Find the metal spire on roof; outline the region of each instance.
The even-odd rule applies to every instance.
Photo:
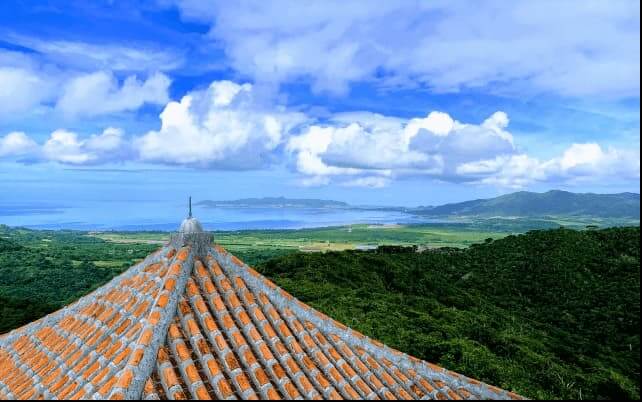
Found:
[[[212,240],[212,236],[203,230],[201,223],[193,216],[192,197],[189,195],[188,202],[188,216],[183,220],[177,233],[172,234],[170,240],[171,245],[177,249],[187,245],[191,245],[193,252],[202,257],[206,255]]]

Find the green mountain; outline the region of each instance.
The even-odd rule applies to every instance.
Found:
[[[329,200],[311,199],[293,199],[282,197],[266,197],[262,198],[249,198],[236,200],[220,201],[215,201],[207,200],[199,202],[196,205],[208,208],[236,208],[240,207],[245,208],[345,208],[351,208],[349,204],[342,202]]]
[[[430,216],[464,216],[487,217],[493,216],[516,217],[553,216],[586,216],[602,218],[625,218],[640,219],[640,195],[632,193],[608,194],[580,194],[556,190],[544,193],[518,192],[490,199],[482,199],[434,207],[418,208],[412,212],[416,214]]]

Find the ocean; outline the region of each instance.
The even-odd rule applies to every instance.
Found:
[[[95,231],[175,231],[186,214],[186,206],[151,202],[110,202],[106,201],[73,206],[41,205],[18,206],[14,205],[0,205],[0,224],[37,229],[65,229]],[[206,230],[249,230],[294,229],[340,226],[351,224],[399,224],[422,223],[421,218],[401,212],[380,210],[293,208],[204,208],[196,206],[193,213],[202,223]]]

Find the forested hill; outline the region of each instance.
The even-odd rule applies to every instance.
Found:
[[[581,194],[562,191],[550,191],[545,193],[519,192],[506,195],[495,198],[469,201],[461,203],[449,204],[436,207],[420,208],[413,212],[421,215],[440,216],[508,216],[523,217],[546,216],[580,216],[608,218],[640,218],[640,195],[632,193],[610,194]]]
[[[405,352],[532,398],[611,398],[639,399],[640,369],[640,228],[616,228],[599,231],[575,231],[567,230],[539,231],[495,241],[465,249],[440,249],[418,253],[412,249],[386,248],[373,252],[348,251],[323,254],[296,254],[274,259],[260,266],[259,270],[297,297],[344,323]]]

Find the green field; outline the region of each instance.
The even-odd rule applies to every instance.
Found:
[[[444,246],[463,247],[482,241],[489,237],[496,238],[503,237],[509,233],[503,232],[462,227],[378,225],[357,225],[350,227],[337,227],[314,229],[217,232],[213,233],[216,243],[235,249],[288,249],[300,251],[327,251],[353,249],[363,246],[392,245],[422,245],[428,247],[440,247]],[[160,244],[168,238],[168,233],[156,232],[135,233],[131,232],[99,232],[90,235],[109,241],[121,243],[139,243]]]
[[[537,229],[553,229],[561,227],[576,229],[583,229],[589,226],[602,227],[639,225],[639,221],[619,220],[609,220],[590,218],[560,218],[552,217],[547,219],[510,219],[506,218],[484,219],[463,219],[446,222],[421,225],[361,225],[295,230],[258,230],[214,232],[215,242],[235,252],[243,254],[295,251],[308,252],[320,252],[375,248],[380,245],[417,246],[421,249],[448,247],[462,248],[483,242],[487,239],[496,239]],[[168,232],[90,232],[89,235],[111,242],[124,244],[139,243],[160,245],[170,237]]]

